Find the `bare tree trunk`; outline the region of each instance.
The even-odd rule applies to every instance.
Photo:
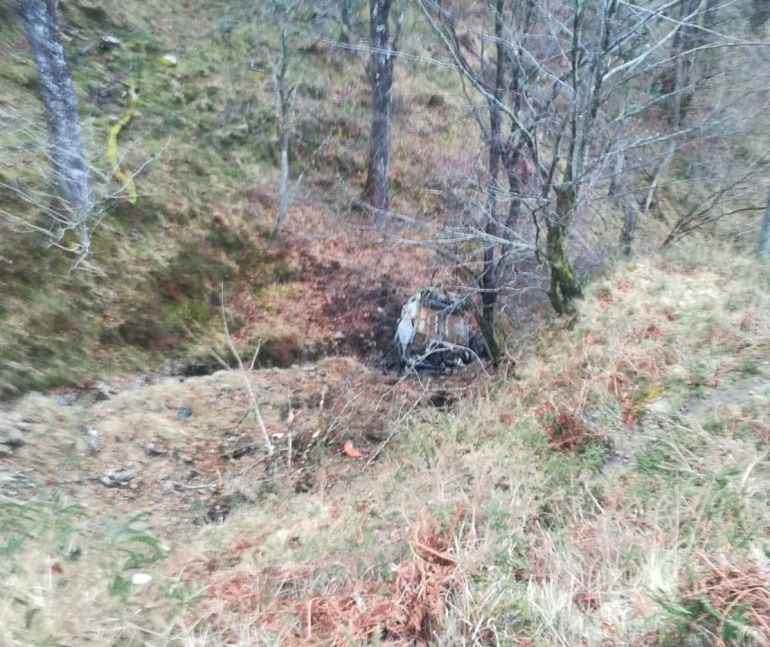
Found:
[[[633,244],[635,237],[637,212],[633,205],[627,200],[622,200],[623,220],[623,225],[620,238],[621,248],[623,255],[630,258],[633,252]]]
[[[384,211],[388,210],[388,185],[390,134],[392,111],[392,94],[393,66],[395,58],[395,48],[398,35],[391,44],[389,32],[389,16],[392,0],[370,0],[370,73],[372,93],[372,118],[368,172],[365,190],[366,200],[373,209]]]
[[[281,167],[279,183],[279,197],[278,212],[275,227],[273,234],[276,238],[280,235],[289,207],[288,185],[289,175],[288,153],[289,139],[289,130],[285,121],[282,120],[281,129]]]
[[[273,66],[273,82],[276,99],[281,141],[280,146],[281,163],[279,183],[279,201],[277,218],[273,234],[276,238],[280,234],[290,205],[289,186],[289,163],[288,158],[289,148],[290,122],[294,88],[288,85],[287,76],[289,61],[285,28],[281,25],[280,32],[280,61]]]
[[[480,278],[482,314],[479,326],[484,337],[489,355],[494,364],[499,360],[500,349],[496,333],[496,308],[500,287],[499,267],[496,257],[495,243],[491,242],[492,237],[498,237],[497,196],[499,189],[498,181],[503,154],[501,116],[498,104],[504,91],[505,71],[505,48],[503,40],[503,10],[504,0],[497,0],[495,20],[496,52],[495,84],[493,97],[488,100],[490,119],[490,127],[488,132],[489,162],[489,177],[487,190],[486,221],[485,232],[491,237],[484,243],[482,273]]]
[[[671,143],[667,152],[654,172],[652,180],[648,189],[644,204],[642,208],[642,213],[646,214],[649,210],[652,204],[659,181],[666,174],[668,167],[671,162],[676,151],[676,141]]]
[[[340,14],[341,26],[340,41],[345,44],[350,44],[353,30],[352,27],[352,17],[351,13],[352,9],[352,0],[340,0]]]
[[[84,252],[88,246],[87,219],[93,209],[89,168],[83,149],[76,99],[57,26],[55,4],[52,0],[17,0],[16,6],[23,23],[27,39],[34,56],[45,113],[54,178],[58,194],[65,205],[67,222],[76,231]]]
[[[702,47],[715,42],[716,38],[714,32],[718,30],[719,13],[722,4],[721,0],[706,0],[706,4],[703,15],[702,22],[703,30],[699,32],[694,40],[695,47]],[[717,61],[718,50],[707,50],[697,53],[700,58],[698,74],[703,78],[707,77],[713,74]]]
[[[750,24],[752,31],[756,34],[761,34],[764,30],[766,24],[770,18],[770,0],[752,0],[752,11],[750,17]]]
[[[770,193],[769,191],[767,205],[764,214],[763,222],[761,230],[758,251],[759,257],[766,260],[770,258]]]
[[[623,222],[620,237],[621,252],[627,257],[631,256],[636,227],[637,211],[628,194],[628,187],[623,176],[625,163],[625,143],[621,140],[616,158],[608,196],[623,211]]]
[[[702,0],[680,0],[679,25],[672,41],[671,56],[673,63],[672,67],[665,72],[661,84],[662,93],[669,97],[671,108],[669,114],[670,123],[674,126],[679,125],[686,115],[691,104],[694,94],[692,72],[695,54],[689,51],[695,43],[697,36],[695,24],[695,15]]]

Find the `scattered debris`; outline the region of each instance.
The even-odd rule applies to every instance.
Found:
[[[111,51],[120,48],[122,44],[122,41],[116,37],[111,35],[107,35],[102,37],[99,44],[99,49],[103,51]]]
[[[146,447],[147,454],[150,456],[160,456],[167,455],[169,452],[168,448],[159,445],[155,443],[149,443]]]
[[[98,454],[101,450],[101,446],[97,440],[98,434],[95,428],[91,427],[87,427],[85,431],[86,438],[90,449],[93,454]]]
[[[222,496],[216,499],[209,507],[205,515],[204,521],[211,523],[221,523],[238,507],[245,504],[251,503],[251,499],[239,491],[234,493]]]
[[[176,66],[178,62],[177,56],[170,54],[165,54],[159,58],[159,62],[163,65],[170,67]]]
[[[344,444],[343,448],[343,452],[347,457],[352,458],[360,458],[364,456],[359,450],[355,449],[351,441],[347,440]]]
[[[446,369],[467,364],[481,357],[484,352],[484,343],[481,335],[473,331],[465,300],[437,289],[424,289],[413,294],[403,307],[395,335],[395,340],[401,365],[419,370],[427,370],[442,372]]]
[[[134,573],[131,578],[131,583],[135,585],[143,585],[148,583],[152,580],[152,576],[148,574],[144,573]]]
[[[177,417],[183,420],[190,418],[192,415],[192,411],[191,409],[186,407],[181,407],[177,412]]]

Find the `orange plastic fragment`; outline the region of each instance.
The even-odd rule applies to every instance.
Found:
[[[360,458],[364,456],[361,452],[354,448],[351,441],[345,441],[343,448],[343,452],[347,457],[354,458]]]

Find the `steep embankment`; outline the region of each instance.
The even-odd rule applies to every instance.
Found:
[[[354,361],[330,360],[314,368],[258,372],[252,379],[278,452],[268,476],[242,384],[237,373],[90,392],[25,397],[14,410],[24,444],[3,461],[1,638],[10,644],[83,643],[342,645],[368,640],[388,644],[683,644],[689,634],[710,643],[754,634],[759,645],[767,641],[769,564],[770,310],[768,267],[701,244],[621,267],[590,287],[576,322],[553,321],[546,331],[520,341],[518,369],[491,381],[477,377],[475,392],[448,408],[422,407],[436,387],[410,380],[389,384]]]
[[[98,203],[90,257],[71,272],[72,258],[22,222],[49,228],[50,174],[44,123],[33,61],[12,10],[0,20],[0,251],[0,393],[82,382],[102,371],[158,369],[166,359],[212,369],[208,348],[225,349],[219,318],[220,284],[224,284],[236,339],[246,347],[263,340],[262,362],[280,366],[328,352],[367,352],[373,345],[372,333],[408,290],[432,271],[422,250],[392,243],[384,256],[379,235],[350,207],[362,188],[367,148],[368,96],[364,54],[326,46],[313,29],[292,30],[290,80],[295,86],[290,159],[292,182],[303,175],[281,239],[271,238],[277,201],[279,136],[270,64],[277,50],[277,30],[261,15],[262,7],[224,2],[94,2],[79,0],[60,4],[60,22],[78,99]],[[418,129],[394,145],[392,172],[394,207],[408,202],[431,208],[424,187],[413,178],[424,177],[463,123],[453,117],[461,98],[451,97],[428,109],[429,98],[456,80],[428,69],[414,69],[400,87],[393,129]],[[364,9],[354,16],[356,28],[366,34]],[[317,33],[334,28],[321,21]]]

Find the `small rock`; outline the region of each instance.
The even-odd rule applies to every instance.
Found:
[[[665,398],[661,398],[647,404],[646,408],[647,412],[655,414],[664,415],[668,415],[673,413],[673,407],[669,401]]]
[[[168,454],[168,449],[158,445],[151,443],[146,446],[146,450],[149,456],[160,456]]]
[[[386,441],[389,435],[386,429],[381,428],[373,427],[368,427],[364,432],[365,437],[372,442],[378,443]]]
[[[339,330],[335,332],[334,339],[338,341],[341,340],[345,339],[345,334],[340,330]]]
[[[164,362],[163,374],[170,377],[183,376],[185,369],[185,365],[178,361],[170,359],[166,359]]]
[[[12,448],[8,445],[6,444],[0,443],[0,458],[11,456],[13,452]]]
[[[216,498],[207,511],[203,521],[208,522],[221,523],[229,516],[234,509],[242,505],[248,504],[252,502],[249,497],[240,492],[233,493]]]
[[[97,454],[101,451],[101,447],[97,440],[94,438],[89,438],[88,442],[91,453],[95,455]]]
[[[101,483],[108,487],[115,487],[123,485],[130,482],[138,477],[138,473],[135,469],[127,468],[122,469],[114,468],[107,471],[100,479]]]
[[[13,448],[22,447],[26,442],[23,433],[17,428],[11,428],[6,431],[5,435],[5,439],[4,443]]]
[[[111,51],[116,49],[120,47],[123,43],[118,38],[114,36],[109,35],[102,37],[100,42],[99,47],[102,51]]]
[[[118,390],[103,382],[99,381],[99,382],[94,383],[91,389],[94,395],[94,399],[97,401],[103,401],[111,398],[118,394]]]
[[[88,448],[88,444],[84,438],[77,437],[74,442],[74,449],[77,454],[81,456],[85,455]]]
[[[143,585],[149,583],[152,579],[151,575],[144,573],[134,573],[131,578],[132,584],[137,585]]]

